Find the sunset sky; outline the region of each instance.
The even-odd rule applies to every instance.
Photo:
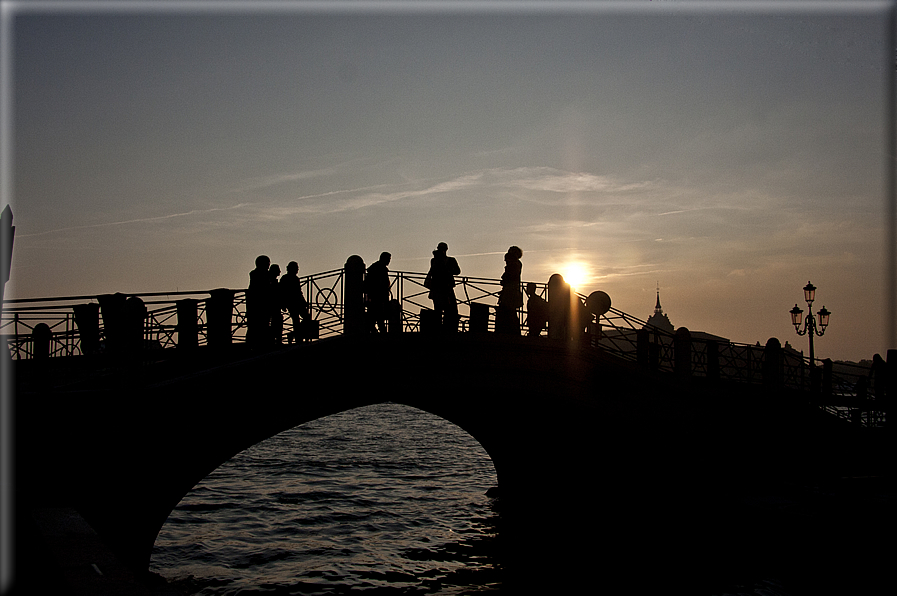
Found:
[[[576,290],[608,292],[614,307],[644,319],[653,313],[656,286],[672,324],[752,343],[776,337],[806,351],[807,339],[796,336],[787,312],[797,303],[806,310],[801,288],[810,280],[818,289],[815,307],[832,311],[831,327],[816,343],[817,357],[859,360],[897,346],[886,328],[894,307],[887,280],[893,157],[894,22],[889,2],[669,2],[614,3],[353,3],[4,3],[4,202],[13,206],[17,231],[7,298],[245,288],[256,255],[267,254],[282,267],[296,259],[301,276],[338,268],[355,253],[371,264],[383,250],[393,253],[390,269],[424,272],[436,243],[446,241],[465,275],[499,278],[508,246],[523,248],[523,280],[540,282],[578,262],[588,274]]]

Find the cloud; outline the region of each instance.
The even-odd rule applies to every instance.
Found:
[[[335,175],[339,170],[335,167],[330,167],[321,169],[285,174],[280,174],[250,178],[242,182],[232,189],[233,192],[249,192],[296,181]]]
[[[646,190],[652,187],[652,182],[642,181],[631,183],[621,182],[612,177],[598,175],[586,172],[571,172],[548,167],[528,167],[524,168],[486,170],[484,174],[493,186],[505,186],[511,188],[518,188],[556,193],[582,193],[586,192],[607,194]]]
[[[139,223],[152,223],[161,221],[207,213],[226,211],[241,209],[248,206],[248,203],[241,203],[233,206],[226,207],[203,209],[196,209],[186,212],[169,214],[160,216],[141,218],[126,220],[60,228],[27,234],[17,234],[16,237],[21,238],[42,236],[67,231],[105,227]]]
[[[430,198],[435,196],[464,191],[476,192],[478,197],[503,190],[513,191],[517,197],[536,202],[551,202],[555,199],[542,197],[545,193],[564,197],[576,193],[585,193],[607,195],[648,191],[656,186],[651,181],[622,182],[610,177],[581,172],[571,172],[548,167],[530,167],[526,168],[494,168],[470,172],[446,179],[411,180],[396,184],[387,184],[299,196],[288,200],[290,205],[267,208],[268,216],[279,217],[305,213],[327,214],[362,209],[399,201]]]

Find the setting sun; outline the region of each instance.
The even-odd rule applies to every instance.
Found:
[[[584,263],[572,262],[566,264],[562,267],[560,272],[566,282],[570,284],[573,288],[577,288],[583,285],[589,277],[589,272],[587,267]]]

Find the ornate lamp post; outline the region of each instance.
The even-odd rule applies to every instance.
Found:
[[[803,289],[806,303],[807,302],[809,311],[807,318],[803,323],[803,329],[801,329],[803,311],[795,304],[794,308],[790,311],[792,323],[795,327],[796,332],[801,336],[805,335],[809,335],[809,354],[811,366],[815,366],[815,360],[813,339],[815,335],[822,336],[829,323],[830,312],[824,307],[817,312],[819,319],[818,326],[812,312],[812,304],[815,299],[815,295],[816,287],[809,282]]]

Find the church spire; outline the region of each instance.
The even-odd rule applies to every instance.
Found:
[[[667,315],[663,313],[659,297],[659,282],[656,291],[656,304],[653,315],[646,321],[646,327],[655,327],[671,333],[675,330]]]

